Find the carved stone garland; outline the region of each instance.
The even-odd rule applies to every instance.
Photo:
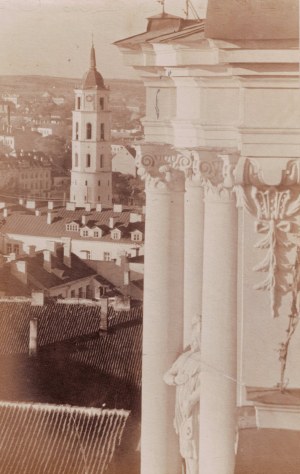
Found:
[[[264,236],[256,243],[255,247],[259,249],[267,250],[263,260],[254,267],[254,271],[259,272],[263,272],[267,274],[266,278],[253,287],[257,290],[268,290],[270,297],[270,308],[272,317],[277,317],[282,296],[290,291],[291,279],[291,271],[292,265],[289,261],[288,257],[290,252],[295,249],[295,245],[289,238],[289,234],[294,230],[293,228],[296,224],[295,219],[296,215],[300,209],[300,195],[296,195],[289,189],[280,189],[277,187],[272,187],[260,189],[254,186],[247,186],[243,187],[239,185],[234,187],[237,197],[237,205],[245,207],[251,214],[257,217],[255,224],[256,232]]]

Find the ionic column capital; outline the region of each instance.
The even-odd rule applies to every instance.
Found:
[[[157,144],[149,145],[145,144],[136,147],[136,163],[138,175],[145,181],[146,191],[169,192],[184,192],[184,174],[178,169],[172,167],[171,162],[172,162],[171,157],[174,152],[170,146]]]

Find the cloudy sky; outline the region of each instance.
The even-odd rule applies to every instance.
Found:
[[[112,43],[117,40],[144,31],[146,27],[146,17],[159,13],[162,6],[155,0],[0,0],[0,75],[6,74],[28,75],[32,74],[71,77],[81,77],[87,68],[91,39],[93,32],[97,56],[97,66],[105,78],[120,77],[134,77],[132,70],[123,66],[122,57],[118,50]],[[185,0],[165,0],[165,7],[168,12],[184,17]],[[193,0],[193,4],[201,14],[201,6],[205,0]]]

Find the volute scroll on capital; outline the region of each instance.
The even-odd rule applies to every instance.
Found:
[[[153,147],[148,146],[148,148],[144,153],[141,147],[136,147],[137,152],[136,159],[137,172],[141,179],[145,181],[146,190],[155,190],[161,192],[171,191],[184,192],[184,174],[180,171],[170,166],[169,162],[170,152],[171,150],[162,145]]]

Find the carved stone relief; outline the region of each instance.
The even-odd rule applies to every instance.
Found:
[[[264,258],[254,267],[253,271],[266,273],[266,277],[253,287],[257,290],[265,290],[269,292],[270,298],[270,310],[272,317],[278,317],[282,296],[290,291],[291,285],[291,279],[292,257],[297,249],[294,242],[290,237],[292,233],[297,233],[299,229],[297,219],[300,209],[300,200],[299,189],[296,185],[300,176],[299,169],[299,163],[289,162],[285,170],[281,172],[279,185],[273,186],[266,186],[265,182],[261,182],[262,176],[257,163],[247,160],[244,169],[244,181],[248,184],[234,186],[237,198],[237,205],[243,207],[251,214],[256,217],[255,231],[263,237],[256,243],[255,247],[265,251]]]

